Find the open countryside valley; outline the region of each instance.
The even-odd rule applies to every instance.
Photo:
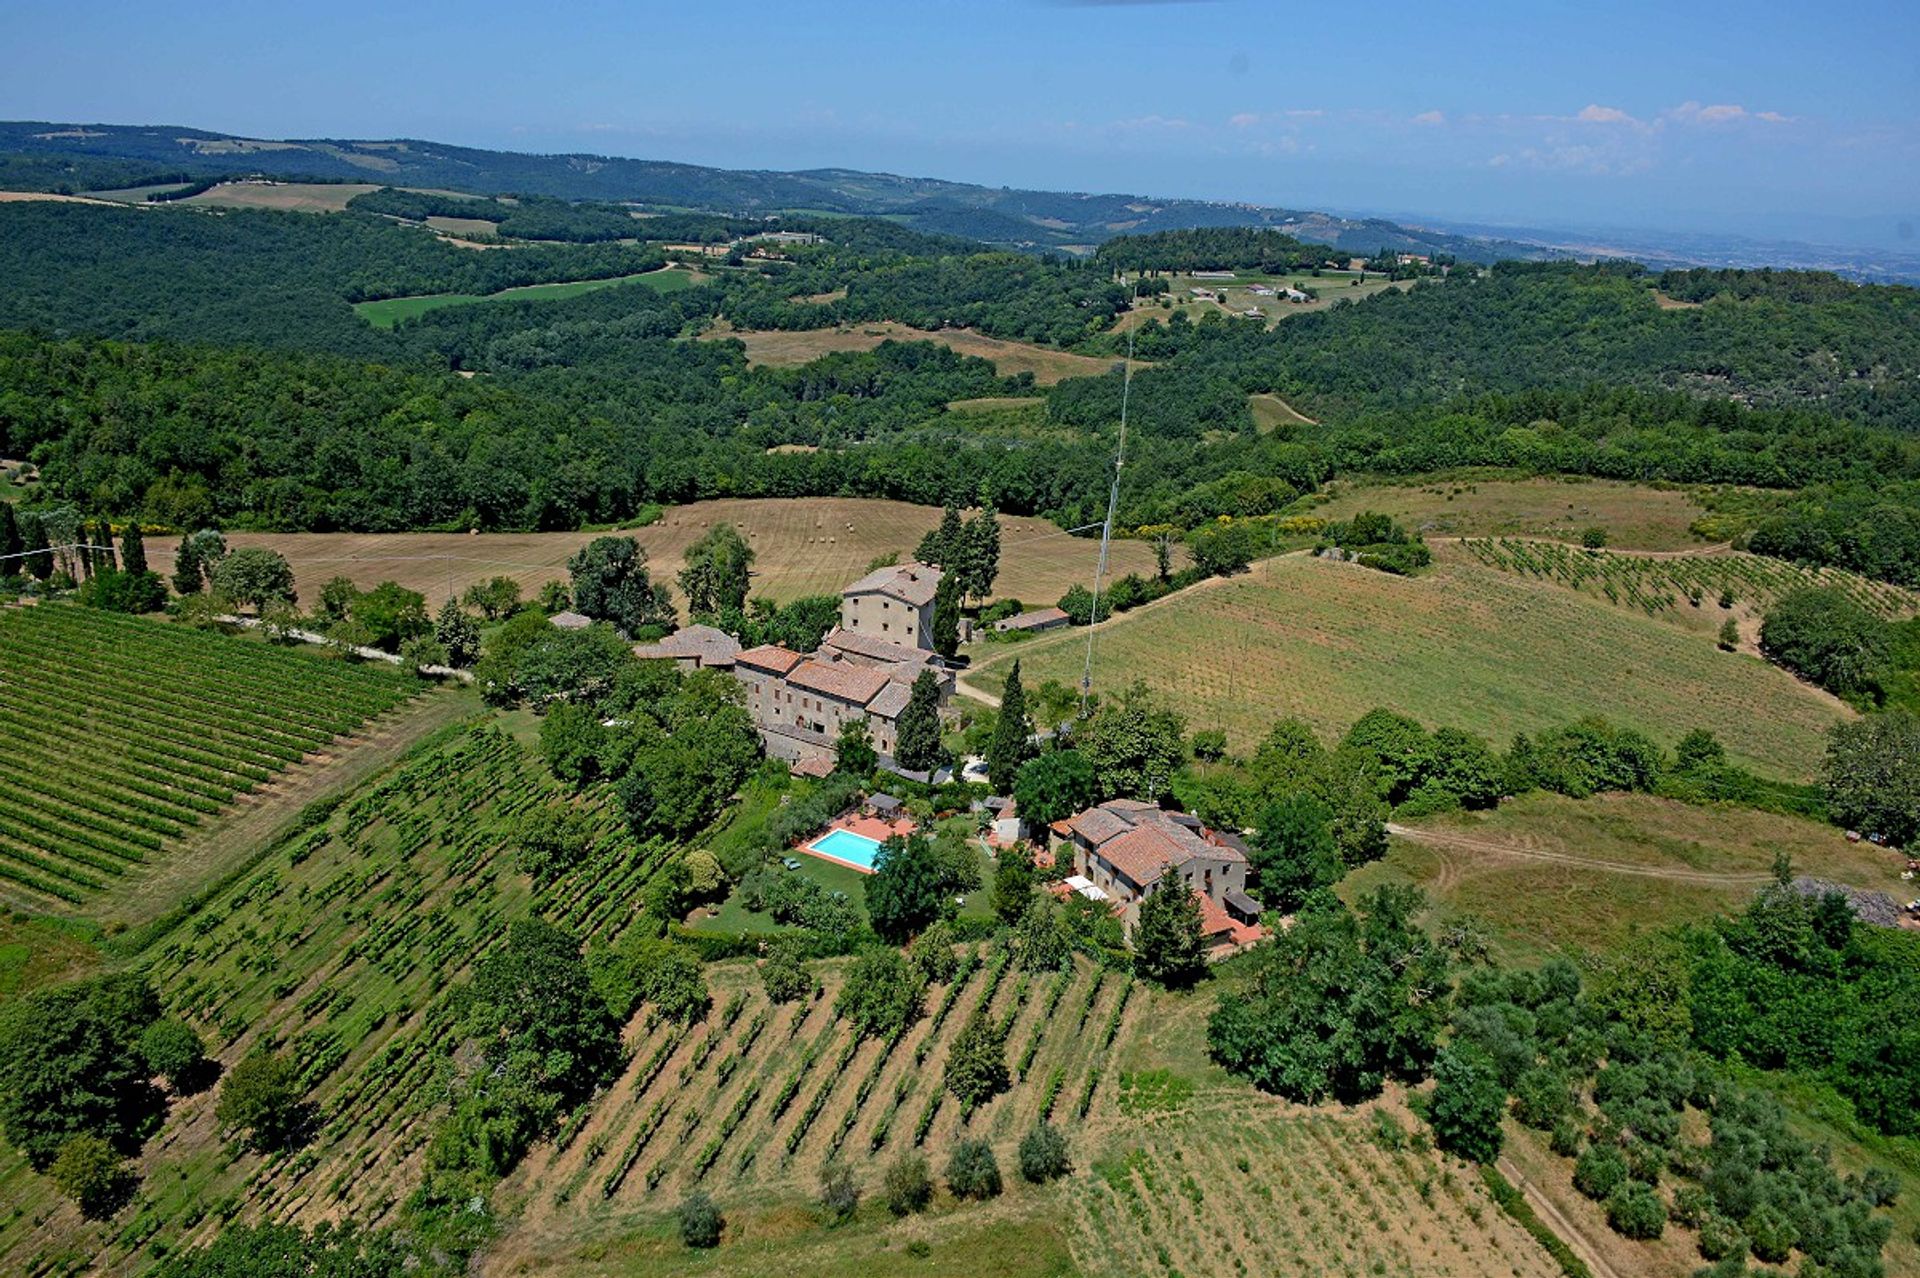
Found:
[[[1914,208],[1913,15],[1889,10],[1818,25],[1630,4],[1601,24],[1389,5],[1360,33],[1318,33],[1261,6],[1027,5],[1017,12],[727,13],[347,7],[324,23],[77,4],[1,18],[0,327],[0,1274],[25,1278],[599,1278],[724,1275],[1064,1278],[1920,1278],[1920,268],[1892,211]]]

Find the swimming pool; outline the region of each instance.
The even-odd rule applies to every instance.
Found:
[[[845,829],[835,829],[808,844],[806,850],[825,858],[871,872],[881,844],[876,840]]]

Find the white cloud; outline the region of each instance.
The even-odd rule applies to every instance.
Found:
[[[1585,123],[1614,124],[1620,123],[1631,124],[1639,123],[1634,117],[1619,108],[1590,103],[1577,114],[1576,119]]]
[[[1794,117],[1775,111],[1768,110],[1755,113],[1755,118],[1761,121],[1769,123],[1789,123],[1794,121]]]
[[[1446,118],[1443,112],[1437,109],[1427,111],[1412,117],[1412,122],[1425,125],[1441,125],[1446,123]]]
[[[1262,118],[1259,114],[1251,112],[1241,112],[1230,117],[1227,122],[1229,126],[1238,129],[1250,128],[1260,123]]]
[[[1667,112],[1666,117],[1682,123],[1722,124],[1746,118],[1748,113],[1739,104],[1717,104],[1705,105],[1690,99]]]

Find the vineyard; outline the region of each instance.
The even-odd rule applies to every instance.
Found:
[[[1779,560],[1736,552],[1662,557],[1574,547],[1558,542],[1517,539],[1468,539],[1458,544],[1485,566],[1562,585],[1656,617],[1685,607],[1742,606],[1759,613],[1781,595],[1807,586],[1837,589],[1856,604],[1888,619],[1902,619],[1920,612],[1920,594],[1838,569],[1802,567]]]
[[[1043,1118],[1072,1131],[1114,1092],[1102,1082],[1114,1042],[1136,1002],[1133,979],[1083,963],[1058,973],[1019,973],[1004,938],[968,950],[953,981],[930,991],[927,1015],[896,1040],[860,1039],[832,1011],[841,969],[830,963],[814,999],[771,1005],[747,963],[709,969],[716,1004],[704,1022],[690,1027],[644,1021],[628,1033],[633,1055],[622,1077],[550,1145],[537,1149],[508,1185],[528,1220],[554,1219],[585,1210],[662,1214],[696,1188],[725,1201],[811,1195],[821,1166],[831,1158],[848,1164],[870,1192],[877,1192],[882,1162],[918,1149],[937,1167],[958,1139],[987,1138],[1010,1169],[1018,1138]],[[946,1051],[959,1028],[983,1011],[1005,1030],[1012,1087],[975,1109],[964,1106],[943,1085]]]
[[[514,867],[508,848],[517,819],[539,804],[564,799],[537,761],[499,730],[480,727],[423,749],[317,826],[277,848],[261,867],[180,926],[150,943],[143,957],[170,1012],[187,1017],[208,1036],[210,1049],[229,1065],[257,1043],[281,1046],[318,1108],[318,1136],[301,1150],[266,1161],[221,1144],[212,1126],[213,1092],[181,1100],[142,1157],[142,1197],[118,1227],[88,1225],[10,1150],[0,1157],[0,1199],[18,1207],[0,1218],[0,1272],[39,1278],[99,1253],[104,1272],[140,1272],[162,1246],[206,1241],[221,1223],[235,1219],[381,1218],[419,1183],[419,1157],[436,1116],[438,1072],[452,1050],[453,1019],[447,996],[476,958],[502,938],[506,922],[533,912],[585,936],[616,936],[639,909],[644,886],[670,849],[632,841],[612,808],[593,807],[598,819],[591,852],[573,871],[537,890]]]
[[[416,685],[391,673],[320,660],[236,638],[80,608],[43,606],[0,613],[0,898],[40,908],[54,901],[76,904],[155,857],[245,793],[411,696]]]
[[[1137,1124],[1079,1179],[1071,1196],[1074,1253],[1086,1274],[1100,1276],[1271,1274],[1391,1275],[1406,1278],[1510,1274],[1517,1278],[1547,1278],[1560,1272],[1548,1253],[1498,1208],[1473,1172],[1454,1161],[1413,1147],[1401,1129],[1376,1123],[1367,1111],[1306,1112],[1237,1090],[1195,1096],[1191,1111]]]

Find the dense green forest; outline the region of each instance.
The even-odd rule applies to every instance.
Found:
[[[1184,271],[1218,269],[1255,269],[1275,273],[1297,268],[1311,269],[1327,265],[1345,265],[1351,254],[1324,244],[1306,243],[1277,230],[1239,227],[1225,227],[1190,230],[1166,231],[1119,237],[1102,245],[1094,256],[1112,271]]]
[[[791,369],[749,368],[737,343],[687,341],[724,317],[742,329],[807,329],[886,319],[1118,355],[1112,324],[1128,300],[1105,266],[997,253],[874,219],[788,219],[828,240],[718,271],[710,283],[668,294],[641,287],[439,310],[379,332],[350,309],[361,298],[622,274],[662,260],[648,244],[564,243],[474,253],[380,213],[300,214],[19,204],[0,207],[0,266],[16,284],[0,300],[0,325],[42,334],[0,343],[0,452],[40,460],[52,497],[171,522],[290,528],[553,528],[626,517],[646,503],[728,495],[871,495],[932,502],[990,497],[1004,510],[1082,523],[1098,517],[1122,387],[1119,375],[1068,379],[1045,391],[933,345],[896,343]],[[1425,474],[1467,466],[1789,490],[1750,518],[1755,550],[1911,583],[1920,545],[1920,293],[1789,273],[1686,272],[1653,277],[1635,267],[1505,264],[1267,325],[1224,318],[1150,320],[1136,331],[1132,413],[1136,458],[1123,493],[1122,521],[1137,525],[1273,512],[1335,474]],[[1245,230],[1143,236],[1112,251],[1158,261],[1238,244],[1263,259],[1298,242]],[[491,215],[614,216],[540,200],[512,204],[384,191],[362,199],[399,217],[481,206]],[[674,215],[629,221],[646,236],[722,239],[744,221]],[[950,416],[947,402],[989,395],[1044,395],[1044,416]],[[1318,420],[1259,435],[1245,396],[1279,391]],[[83,340],[83,335],[168,342],[149,349]],[[1663,309],[1654,288],[1703,305]]]

